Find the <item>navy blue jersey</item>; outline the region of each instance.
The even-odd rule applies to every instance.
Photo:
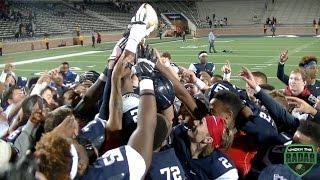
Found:
[[[123,108],[122,127],[122,133],[124,138],[124,142],[127,142],[129,139],[134,130],[136,129],[137,125],[138,113],[139,99],[139,95],[138,95],[134,93],[129,93],[122,96],[123,104]]]
[[[68,85],[75,83],[77,81],[78,75],[75,73],[71,71],[68,71],[62,74],[63,78],[63,84]]]
[[[306,85],[306,87],[310,90],[311,94],[318,98],[319,100],[320,98],[320,81],[316,80],[315,83],[316,84],[310,85]]]
[[[90,179],[99,180],[113,179],[116,180],[124,180],[141,179],[145,172],[146,166],[144,161],[141,155],[129,146],[121,146],[121,147],[114,149],[108,151],[99,158],[91,165],[87,169],[85,173],[82,177],[82,179],[87,180],[85,179],[92,180]]]
[[[271,144],[273,144],[275,139],[277,139],[279,134],[278,133],[276,126],[273,119],[266,113],[260,110],[256,110],[257,112],[252,115],[247,119],[237,119],[237,128],[243,131],[248,135],[253,136],[256,140],[258,144],[256,145],[266,145],[266,143]]]
[[[247,95],[245,90],[239,88],[232,84],[227,81],[218,81],[209,88],[211,88],[208,95],[210,101],[213,98],[216,93],[222,90],[227,90],[232,92],[239,96],[241,100],[245,103],[248,101],[249,101],[249,99]]]
[[[15,131],[12,132],[5,138],[7,142],[14,143],[15,141],[21,133],[22,131],[23,126],[18,127]]]
[[[189,69],[190,70],[194,72],[197,76],[199,76],[201,71],[203,71],[207,72],[211,77],[214,73],[215,69],[215,65],[213,63],[209,62],[205,63],[207,64],[194,63],[190,64]]]
[[[174,149],[170,148],[169,149],[159,152],[157,152],[153,153],[152,161],[148,172],[145,179],[164,180],[182,180],[187,179],[184,171],[174,151]]]
[[[188,129],[182,125],[176,125],[173,129],[170,135],[169,140],[169,146],[173,147],[177,156],[185,171],[189,179],[214,179],[227,177],[230,179],[238,179],[238,174],[236,169],[232,161],[224,154],[220,150],[216,149],[208,156],[202,158],[196,159],[192,159],[190,148],[190,143],[189,138],[187,134]]]
[[[105,127],[106,121],[105,121],[101,119],[96,116],[96,118],[88,123],[88,124],[81,129],[79,135],[83,136],[84,137],[88,140],[98,149],[100,148],[103,143],[105,139]]]
[[[281,164],[277,164],[275,165],[271,165],[267,167],[263,170],[259,176],[259,180],[267,180],[271,179],[276,180],[300,180],[300,178],[293,173],[287,166]]]

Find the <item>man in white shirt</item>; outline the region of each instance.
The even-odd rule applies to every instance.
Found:
[[[213,52],[216,53],[217,52],[214,47],[214,42],[216,38],[214,34],[213,35],[213,30],[211,30],[208,36],[209,46],[209,52],[212,53],[212,50],[210,49],[213,49]]]

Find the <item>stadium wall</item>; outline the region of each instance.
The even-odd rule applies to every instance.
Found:
[[[38,50],[47,48],[46,47],[45,43],[42,38],[42,40],[30,41],[16,42],[4,43],[3,50],[3,54],[25,51],[32,51],[32,47],[33,45],[33,50]],[[73,46],[74,44],[74,38],[72,37],[67,37],[65,38],[49,39],[49,47],[52,48],[56,48],[60,45],[65,42],[67,47],[68,46]],[[102,42],[106,42],[115,41],[119,40],[122,36],[122,34],[118,33],[120,34],[102,34]],[[84,45],[90,45],[92,44],[91,37],[92,36],[85,36],[84,41]],[[80,44],[79,41],[78,44]]]
[[[247,26],[249,27],[240,27],[218,28],[214,28],[215,34],[220,35],[229,36],[227,35],[239,36],[243,35],[250,36],[259,36],[259,35],[263,36],[263,27],[253,27]],[[35,50],[44,49],[46,48],[45,44],[43,40],[38,40],[36,41],[14,42],[4,43],[3,52],[4,54],[9,53],[25,51],[32,51],[32,43]],[[276,35],[315,35],[314,31],[312,27],[298,27],[295,26],[291,27],[278,27],[276,31]],[[49,39],[50,48],[55,48],[59,46],[62,42],[62,41],[66,43],[66,46],[71,46],[75,43],[73,37],[68,37],[70,38]],[[118,33],[116,34],[102,34],[102,42],[106,42],[115,41],[119,40],[122,34]],[[210,29],[198,29],[196,34],[198,38],[199,37],[207,36]],[[91,45],[91,36],[86,36],[84,40],[84,45]],[[267,35],[271,35],[270,27],[267,29]]]

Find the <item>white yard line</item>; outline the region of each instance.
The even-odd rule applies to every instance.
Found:
[[[47,61],[58,59],[67,58],[69,57],[80,56],[88,54],[93,54],[103,52],[101,51],[88,51],[86,52],[74,53],[70,54],[62,55],[55,56],[42,58],[27,60],[25,60],[17,62],[11,62],[11,64],[16,65],[30,64],[31,63]],[[0,64],[0,68],[4,67],[6,65],[4,64]]]

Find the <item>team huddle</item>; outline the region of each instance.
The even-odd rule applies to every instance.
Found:
[[[288,58],[287,52],[281,53],[277,76],[288,86],[281,93],[268,84],[266,75],[261,72],[252,72],[244,66],[239,74],[247,89],[241,89],[230,83],[231,67],[229,61],[221,68],[223,76],[216,74],[215,64],[206,61],[207,54],[204,50],[199,53],[199,63],[192,63],[188,69],[176,65],[171,59],[170,52],[161,53],[144,43],[144,39],[157,28],[157,19],[154,11],[149,4],[143,4],[132,18],[130,28],[117,43],[108,59],[106,68],[99,77],[91,78],[94,74],[82,82],[92,82],[80,95],[69,89],[61,89],[61,101],[57,104],[50,103],[42,95],[52,80],[52,75],[57,73],[60,69],[55,69],[40,77],[29,94],[21,104],[23,120],[13,123],[14,127],[10,127],[7,133],[2,136],[1,145],[1,163],[12,163],[1,168],[0,175],[1,179],[154,179],[159,180],[206,179],[300,179],[284,163],[284,149],[291,143],[314,145],[317,149],[318,163],[301,179],[320,179],[320,114],[319,107],[320,85],[316,78],[317,59],[313,57],[304,57],[297,68],[288,77],[284,72],[284,65]],[[68,78],[76,78],[71,73]]]

